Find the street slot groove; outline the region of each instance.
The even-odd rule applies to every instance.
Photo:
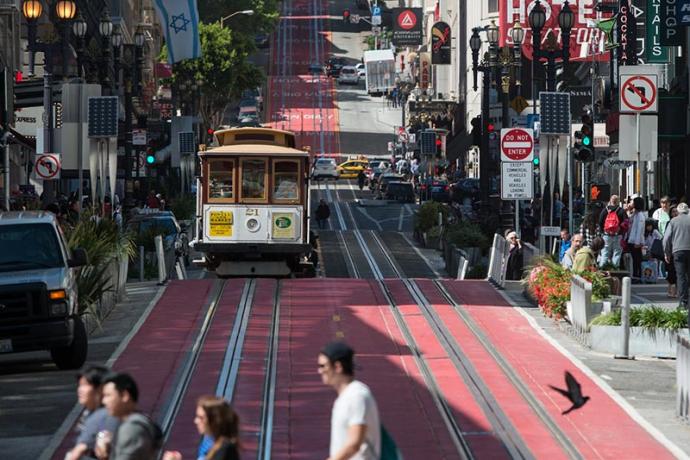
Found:
[[[273,434],[273,427],[275,403],[275,390],[277,379],[277,364],[280,316],[280,300],[281,282],[279,279],[275,289],[268,347],[266,359],[266,369],[262,401],[262,407],[258,455],[258,459],[270,459],[271,455]]]
[[[454,366],[473,395],[474,399],[480,406],[512,458],[535,459],[518,432],[501,408],[499,404],[469,358],[464,354],[459,344],[434,310],[428,300],[419,287],[413,280],[403,279],[403,283],[414,300],[433,331],[436,337],[443,347]]]
[[[216,395],[221,396],[225,399],[232,402],[239,369],[246,332],[256,289],[256,279],[248,279],[245,284],[238,308],[230,338],[229,338],[216,390]]]
[[[573,443],[554,421],[541,404],[535,397],[512,367],[491,344],[489,339],[467,312],[453,297],[444,285],[441,280],[433,280],[433,283],[444,298],[484,348],[492,357],[515,388],[529,405],[544,425],[551,433],[560,445],[569,458],[578,460],[583,458]]]
[[[466,436],[456,422],[450,407],[419,348],[419,347],[401,313],[397,306],[389,289],[381,279],[377,279],[379,287],[385,298],[392,313],[396,323],[404,338],[407,346],[411,352],[416,364],[445,425],[448,430],[452,441],[461,459],[473,459],[475,458],[465,436]]]

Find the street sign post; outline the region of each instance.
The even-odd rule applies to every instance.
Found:
[[[61,163],[60,154],[50,153],[39,154],[35,163],[35,171],[37,179],[48,180],[53,180],[60,179]]]
[[[516,162],[501,162],[501,199],[506,200],[531,200],[533,197],[533,166],[531,161],[520,161]]]
[[[381,9],[382,8],[377,5],[376,5],[372,7],[372,9],[371,24],[375,26],[380,26],[382,22],[381,13]]]
[[[133,129],[132,132],[132,145],[134,145],[143,146],[147,144],[147,131],[144,129]]]
[[[505,128],[501,130],[501,161],[508,162],[531,162],[533,158],[534,148],[533,130],[524,128]]]
[[[657,82],[658,79],[656,74],[651,75],[621,75],[620,80],[620,109],[621,113],[655,113],[658,111]]]

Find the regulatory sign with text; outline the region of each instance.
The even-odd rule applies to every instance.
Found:
[[[658,110],[658,103],[657,74],[640,74],[638,75],[621,75],[619,90],[620,113],[656,113]]]
[[[142,146],[147,144],[147,131],[144,129],[133,129],[132,132],[132,145],[137,145]]]
[[[60,179],[61,162],[60,155],[53,153],[45,153],[37,156],[35,163],[35,171],[37,179],[50,180]]]
[[[533,158],[534,146],[533,129],[521,128],[503,128],[501,131],[501,161],[508,162],[531,162]]]
[[[531,161],[528,162],[501,162],[501,199],[506,200],[529,200],[533,198],[533,184],[534,180],[533,173],[533,165]]]
[[[413,46],[422,45],[422,29],[423,23],[422,19],[423,13],[423,8],[393,8],[393,33],[392,42],[397,46]]]

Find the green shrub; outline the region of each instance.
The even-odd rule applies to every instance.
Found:
[[[448,213],[447,207],[440,203],[431,201],[421,205],[415,216],[415,230],[421,233],[429,231],[432,227],[438,226],[438,214],[442,213],[442,221],[444,225],[447,223]]]
[[[680,309],[668,310],[658,306],[650,305],[652,306],[646,306],[631,308],[630,313],[630,327],[640,327],[651,330],[658,328],[673,330],[677,330],[687,327],[688,317],[688,312],[684,309]],[[591,325],[621,326],[621,310],[619,309],[611,313],[599,315],[592,320]]]
[[[98,302],[106,292],[111,291],[114,287],[107,271],[111,261],[123,257],[131,257],[134,253],[134,246],[129,235],[121,233],[115,223],[108,219],[102,219],[97,222],[89,214],[84,213],[74,227],[64,229],[69,249],[82,248],[86,251],[88,258],[88,265],[81,268],[77,279],[78,299],[78,315],[90,314],[99,322],[97,307]]]
[[[486,235],[482,233],[480,226],[469,222],[462,221],[451,225],[447,229],[446,239],[448,243],[453,244],[460,248],[465,247],[478,247],[482,249],[486,249],[491,245]]]
[[[466,274],[465,279],[485,279],[487,275],[488,270],[486,265],[474,265],[468,270]]]
[[[196,211],[196,200],[194,196],[182,196],[175,199],[170,206],[170,209],[173,213],[177,220],[186,220],[193,219]]]

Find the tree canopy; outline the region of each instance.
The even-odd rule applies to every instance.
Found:
[[[198,106],[200,115],[206,127],[218,127],[222,122],[222,117],[226,106],[234,99],[239,98],[243,90],[259,86],[264,78],[260,69],[248,60],[249,55],[256,50],[252,39],[245,34],[237,33],[227,27],[221,28],[220,23],[213,23],[207,24],[201,23],[199,29],[202,54],[202,58],[185,60],[175,64],[173,70],[173,82],[201,82],[200,90],[201,96]],[[164,47],[163,54],[167,51]]]

